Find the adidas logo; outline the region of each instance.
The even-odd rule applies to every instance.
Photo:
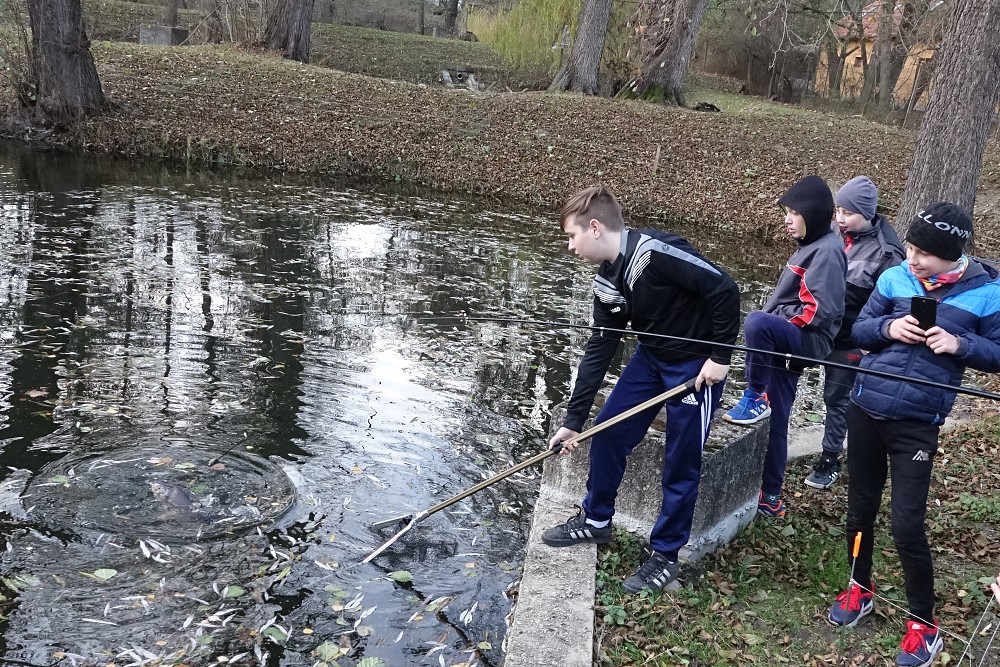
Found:
[[[693,394],[688,394],[680,401],[685,404],[692,405],[698,405],[698,401]]]
[[[913,461],[930,461],[930,453],[924,450],[919,450],[912,458]]]
[[[621,312],[621,307],[617,307],[617,306],[611,309],[612,314],[613,313],[617,313]]]

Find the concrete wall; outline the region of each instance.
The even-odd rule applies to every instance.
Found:
[[[738,438],[721,447],[706,451],[703,460],[699,492],[689,545],[681,554],[682,559],[693,560],[727,542],[752,519],[756,508],[766,446],[768,419],[751,428],[741,429]],[[658,515],[662,496],[660,479],[663,462],[663,431],[665,424],[662,411],[646,437],[630,456],[616,504],[615,524],[621,527],[648,535]],[[587,478],[589,462],[589,441],[579,446],[570,456],[557,456],[550,467],[547,462],[544,484],[552,486],[554,496],[580,503],[583,498],[581,491]],[[552,423],[561,424],[563,410],[557,409],[554,413]]]

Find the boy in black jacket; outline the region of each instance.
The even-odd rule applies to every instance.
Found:
[[[832,229],[834,205],[831,190],[819,176],[811,175],[796,182],[778,201],[785,212],[785,228],[799,246],[780,275],[774,291],[762,310],[751,312],[743,323],[747,346],[755,349],[823,359],[829,354],[844,311],[845,278],[847,265],[842,245]],[[786,508],[781,498],[787,454],[788,422],[802,365],[786,364],[773,354],[748,353],[746,359],[747,387],[739,404],[724,415],[725,420],[739,424],[750,425],[770,416],[769,437],[757,510],[763,516],[779,518],[785,516]]]
[[[587,261],[601,264],[593,284],[593,325],[623,330],[630,322],[640,342],[595,421],[595,425],[696,377],[695,392],[666,402],[667,420],[660,515],[650,534],[651,557],[623,583],[626,591],[659,590],[678,576],[677,554],[689,538],[700,476],[702,453],[713,412],[717,408],[726,375],[739,324],[739,290],[732,278],[697,252],[684,238],[659,231],[626,229],[619,203],[608,189],[598,185],[576,193],[563,208],[560,222],[568,238],[568,249]],[[556,548],[586,542],[601,544],[611,541],[615,498],[624,474],[626,458],[645,435],[660,406],[654,406],[601,432],[592,439],[586,496],[577,515],[543,533],[543,542]],[[580,432],[622,336],[619,332],[595,330],[587,343],[563,425],[550,440],[550,448]],[[656,334],[708,341],[700,344],[645,335]],[[561,453],[572,451],[574,445],[568,443]]]

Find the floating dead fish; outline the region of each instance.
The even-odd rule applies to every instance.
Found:
[[[149,482],[151,492],[156,499],[170,504],[181,509],[189,510],[201,507],[201,503],[195,500],[188,491],[179,486],[165,483],[155,482]]]

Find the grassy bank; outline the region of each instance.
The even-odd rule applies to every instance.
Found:
[[[440,70],[447,65],[475,65],[482,80],[499,90],[545,89],[551,80],[547,72],[518,70],[505,65],[495,50],[485,44],[406,33],[316,22],[312,27],[310,59],[313,64],[353,73],[408,82],[437,84]],[[138,41],[140,26],[161,24],[165,11],[163,6],[117,0],[84,0],[83,4],[90,36],[93,41]],[[190,30],[189,45],[205,45],[209,37],[204,11],[180,10],[177,24]],[[235,33],[223,35],[226,40],[243,39],[261,32],[259,21],[239,24]]]
[[[809,489],[800,482],[811,470],[805,461],[789,468],[787,490],[797,492],[789,501],[789,518],[775,523],[757,519],[734,542],[698,563],[695,570],[686,573],[683,587],[656,595],[624,596],[619,581],[640,563],[639,538],[619,533],[614,544],[599,551],[598,598],[596,636],[601,666],[650,665],[893,665],[906,620],[901,570],[891,539],[887,502],[882,504],[875,555],[876,593],[903,607],[902,611],[877,598],[875,613],[854,630],[842,632],[825,622],[827,610],[848,579],[844,526],[847,480],[826,491]],[[938,621],[945,630],[967,641],[987,606],[987,585],[1000,568],[1000,475],[996,463],[1000,454],[1000,418],[976,419],[946,434],[935,462],[927,524],[935,562]],[[973,638],[974,664],[1000,665],[1000,647],[995,646],[982,664],[982,651],[999,621],[995,604],[986,620],[994,623],[987,633]],[[965,648],[961,640],[946,634],[946,653],[936,665],[957,664]]]
[[[893,203],[901,193],[912,134],[854,119],[841,120],[780,106],[768,113],[723,103],[724,113],[703,113],[638,103],[549,94],[475,94],[345,73],[227,46],[197,46],[168,49],[100,41],[93,49],[111,108],[58,138],[70,146],[137,156],[160,155],[198,165],[233,164],[250,169],[275,170],[329,177],[354,176],[377,182],[406,182],[447,192],[485,194],[511,202],[529,202],[554,207],[580,186],[602,180],[620,193],[630,215],[686,217],[735,230],[774,230],[780,220],[773,201],[797,176],[815,171],[836,182],[868,172],[882,187],[886,203]]]
[[[512,208],[527,204],[554,209],[577,188],[602,180],[620,194],[628,215],[649,218],[682,218],[751,236],[751,242],[782,235],[775,199],[795,178],[817,172],[835,185],[863,172],[879,183],[884,207],[891,213],[900,197],[914,142],[914,133],[855,118],[841,118],[723,91],[708,78],[694,79],[689,101],[712,101],[723,113],[706,113],[641,103],[532,92],[499,92],[522,84],[531,76],[505,71],[494,53],[483,44],[315,23],[313,59],[328,66],[302,66],[267,53],[226,45],[194,45],[169,50],[110,40],[95,41],[93,50],[110,106],[105,113],[47,141],[71,147],[134,156],[161,156],[197,166],[228,165],[269,175],[283,173],[329,178],[363,179],[367,183],[403,183],[461,195],[487,195]],[[128,38],[143,20],[156,18],[162,8],[110,0],[87,0],[97,36]],[[474,93],[429,85],[443,64],[474,63],[492,92]],[[981,229],[1000,225],[1000,159],[989,153],[977,219]],[[1000,234],[982,234],[980,252],[1000,255]],[[19,122],[7,122],[7,135],[36,137]],[[197,12],[181,15],[190,24]]]

